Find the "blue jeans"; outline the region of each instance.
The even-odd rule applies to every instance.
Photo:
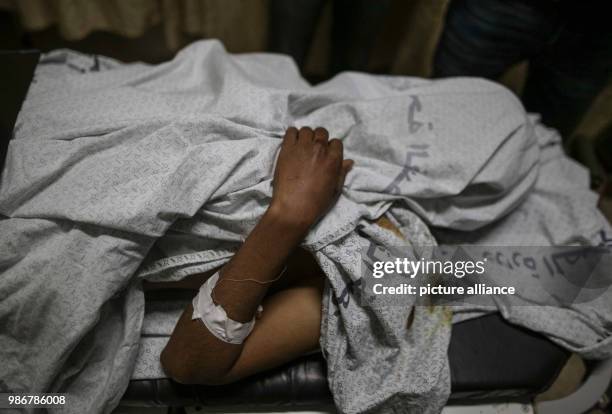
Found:
[[[604,8],[607,2],[565,0],[452,0],[447,15],[446,22],[434,60],[434,77],[459,76],[475,76],[496,79],[514,64],[527,59],[530,63],[523,96],[523,102],[528,111],[541,113],[544,123],[559,130],[564,138],[570,135],[593,100],[606,84],[612,70],[612,26],[608,21],[608,15]]]

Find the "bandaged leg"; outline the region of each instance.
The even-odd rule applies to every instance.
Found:
[[[192,320],[200,319],[211,333],[223,342],[234,344],[242,344],[252,331],[256,320],[255,315],[251,321],[244,323],[239,322],[229,318],[223,307],[214,303],[212,296],[213,290],[219,279],[219,272],[217,272],[206,281],[201,287],[192,302],[193,308]],[[264,309],[259,304],[258,314]]]

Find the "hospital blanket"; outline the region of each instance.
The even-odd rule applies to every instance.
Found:
[[[361,252],[373,243],[383,247],[401,243],[415,247],[437,243],[434,238],[496,244],[599,244],[609,242],[611,229],[596,209],[596,195],[588,190],[588,173],[562,154],[559,137],[526,114],[517,98],[503,87],[485,80],[466,78],[431,81],[414,78],[345,73],[314,87],[305,82],[289,57],[263,54],[229,55],[216,40],[192,43],[171,61],[160,65],[122,64],[111,59],[65,51],[53,51],[42,58],[15,127],[0,188],[0,392],[67,392],[71,399],[64,412],[108,413],[118,404],[135,365],[143,317],[142,280],[172,280],[217,267],[229,259],[264,212],[272,194],[272,174],[281,139],[287,126],[322,126],[344,141],[345,156],[356,161],[337,204],[310,232],[302,245],[313,252],[329,281],[324,294],[321,339],[331,389],[340,412],[439,412],[450,392],[447,352],[452,317],[446,307],[414,307],[410,329],[405,328],[410,309],[393,306],[361,306],[352,288],[360,276]],[[612,298],[608,295],[596,302],[565,309],[515,307],[499,308],[506,319],[541,332],[570,349],[590,357],[608,357],[611,353]],[[406,241],[371,223],[384,214],[406,235]],[[155,243],[165,255],[151,258],[148,254]]]

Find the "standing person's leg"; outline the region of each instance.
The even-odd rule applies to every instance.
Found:
[[[334,0],[332,34],[332,43],[330,65],[332,74],[347,70],[360,71],[367,71],[371,52],[380,33],[391,4],[391,0]]]
[[[269,27],[270,31],[269,40],[269,47],[272,52],[287,54],[293,57],[300,69],[302,69],[306,59],[320,15],[327,0],[271,0],[270,7],[270,20]]]
[[[553,3],[521,0],[451,0],[446,18],[445,26],[439,42],[434,61],[434,77],[461,76],[476,76],[494,79],[499,78],[509,67],[538,53],[557,33],[560,21],[558,10]]]
[[[526,85],[523,96],[523,100],[527,109],[541,114],[543,123],[557,129],[565,139],[569,137],[595,98],[606,84],[612,72],[612,27],[608,22],[608,16],[603,3],[587,3],[582,2],[574,4],[566,3],[564,11],[566,23],[555,42],[541,55],[531,61]]]

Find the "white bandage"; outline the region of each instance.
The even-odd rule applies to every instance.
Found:
[[[238,322],[229,318],[222,306],[214,304],[212,297],[212,291],[216,284],[219,278],[219,272],[217,272],[206,281],[201,287],[198,293],[194,298],[192,302],[193,308],[192,320],[201,319],[204,324],[213,335],[222,341],[233,344],[242,344],[251,332],[255,323],[255,316],[251,321],[244,323]],[[260,305],[257,312],[261,312],[262,308]]]

